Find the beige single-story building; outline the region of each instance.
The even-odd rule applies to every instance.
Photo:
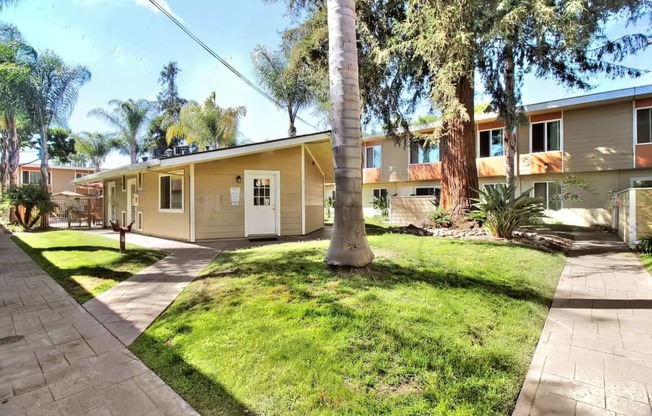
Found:
[[[144,234],[193,242],[202,240],[264,236],[306,235],[324,227],[324,182],[333,182],[333,162],[329,131],[318,133],[152,160],[100,172],[75,180],[78,185],[103,180],[105,192],[105,218],[122,224],[133,223],[132,231]]]

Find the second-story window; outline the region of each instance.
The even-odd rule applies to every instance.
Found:
[[[488,157],[501,156],[504,154],[503,147],[503,129],[493,129],[491,130],[484,130],[479,132],[479,157]]]
[[[427,147],[424,140],[415,140],[411,142],[410,149],[410,164],[414,164],[435,163],[440,161],[439,156],[439,151],[438,144],[434,143],[430,143]]]
[[[637,144],[652,143],[652,108],[637,109],[636,120],[637,123],[636,128],[636,140]]]
[[[373,146],[366,147],[365,152],[365,168],[381,168],[381,145]]]
[[[552,121],[548,121],[537,123],[532,123],[531,128],[531,152],[534,153],[538,152],[557,151],[561,150],[561,125],[560,120],[556,120]]]

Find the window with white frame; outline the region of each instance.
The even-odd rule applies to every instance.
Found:
[[[439,154],[439,148],[437,143],[430,142],[428,143],[424,140],[413,140],[410,145],[410,164],[418,164],[435,163],[440,161]]]
[[[559,210],[562,208],[561,197],[562,190],[560,184],[556,182],[534,182],[534,196],[543,200],[547,210]]]
[[[636,110],[636,144],[643,144],[652,143],[652,107],[650,108],[644,108]]]
[[[176,211],[178,212],[183,211],[183,176],[172,174],[167,174],[159,176],[159,185],[160,203],[159,207],[161,211]]]
[[[503,144],[503,128],[497,129],[485,130],[479,131],[479,157],[489,157],[500,156],[504,155]]]
[[[366,147],[365,152],[365,168],[377,168],[381,167],[381,148],[380,144],[375,146],[370,146]]]
[[[546,121],[531,124],[531,153],[545,152],[550,151],[557,151],[561,150],[561,120],[554,120],[552,121]]]
[[[75,174],[75,179],[77,179],[81,178],[86,175],[85,173],[77,172]]]
[[[415,187],[415,195],[418,196],[422,196],[435,195],[435,187]]]
[[[634,188],[652,188],[652,177],[640,177],[636,178],[631,178],[631,187]]]

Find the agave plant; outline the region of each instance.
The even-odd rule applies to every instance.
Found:
[[[514,232],[518,227],[532,222],[533,220],[544,217],[545,205],[541,198],[536,198],[531,196],[531,188],[516,196],[516,185],[508,185],[500,184],[494,187],[489,187],[478,191],[480,197],[472,199],[473,205],[477,210],[471,212],[472,217],[483,222],[492,234],[497,237],[504,238],[511,238]]]

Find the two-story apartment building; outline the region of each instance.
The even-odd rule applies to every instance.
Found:
[[[83,195],[94,194],[90,187],[75,185],[74,180],[95,172],[94,168],[82,167],[60,166],[50,166],[48,172],[48,187],[51,194],[67,191],[71,192],[75,192]],[[39,165],[31,164],[19,166],[19,184],[39,183],[41,176]]]
[[[517,130],[516,181],[521,190],[533,189],[534,194],[547,202],[549,216],[565,223],[583,225],[613,223],[612,192],[632,187],[652,187],[652,85],[644,86],[526,105],[525,110],[528,122]],[[371,202],[374,196],[437,195],[441,185],[441,165],[437,144],[426,149],[417,141],[406,145],[396,144],[382,136],[364,137],[363,202],[367,216],[375,214]],[[476,116],[476,132],[477,164],[480,187],[505,182],[505,161],[503,145],[504,126],[493,113]],[[554,196],[560,193],[558,180],[571,174],[586,180],[598,194],[583,193],[582,202],[560,201]],[[417,130],[425,133],[433,130],[431,125]],[[328,195],[332,189],[331,185],[327,190]]]

